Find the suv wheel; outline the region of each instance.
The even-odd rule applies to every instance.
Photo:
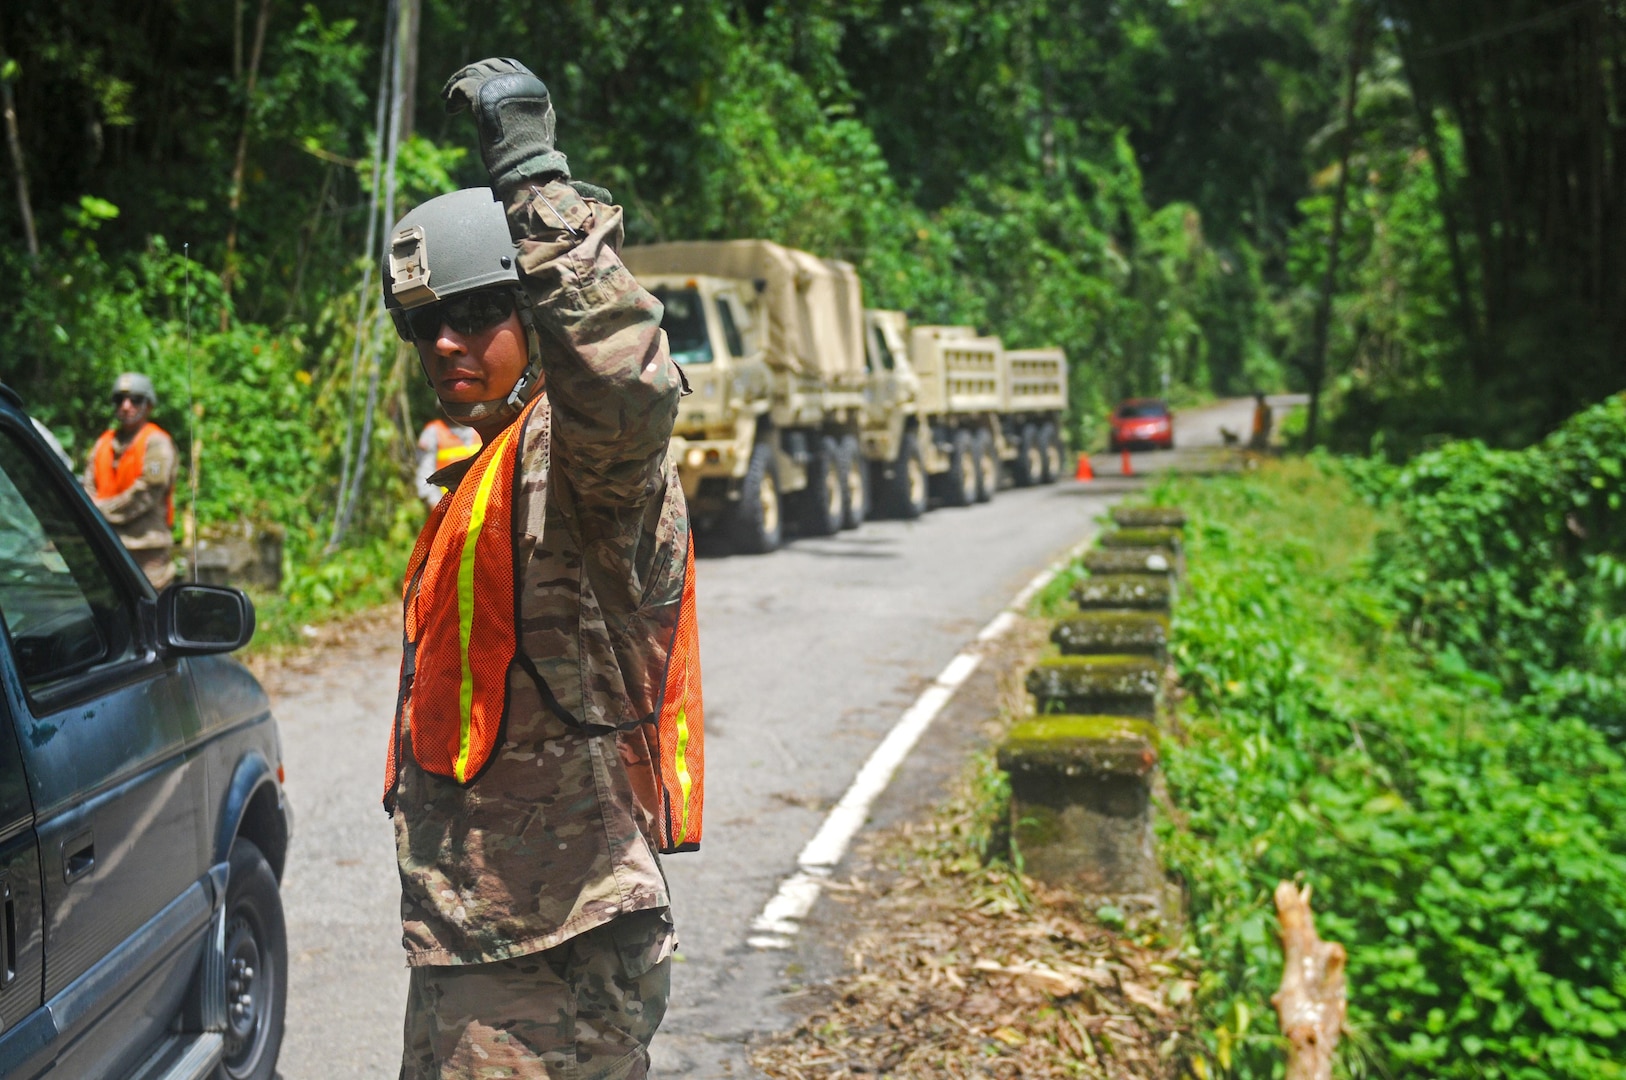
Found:
[[[736,551],[746,554],[762,554],[777,550],[782,540],[781,505],[777,476],[773,466],[773,447],[760,439],[753,447],[746,474],[741,484],[741,499],[735,510],[730,529],[732,543]]]
[[[272,1080],[282,1041],[287,990],[287,954],[284,921],[278,883],[262,852],[250,841],[239,837],[231,849],[225,913],[226,1024],[224,1054],[216,1074],[217,1080]]]

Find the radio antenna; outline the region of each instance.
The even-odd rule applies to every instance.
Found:
[[[187,378],[187,426],[189,445],[189,501],[185,540],[190,545],[189,568],[193,583],[198,581],[199,532],[197,517],[197,506],[200,477],[201,445],[201,407],[195,400],[193,375],[194,361],[192,346],[192,329],[189,243],[183,243],[183,303],[185,330],[184,340]]]

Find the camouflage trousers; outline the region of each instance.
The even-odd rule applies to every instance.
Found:
[[[648,1047],[666,1011],[674,933],[667,909],[627,914],[543,952],[491,963],[412,968],[407,1004],[401,1080],[650,1080]]]

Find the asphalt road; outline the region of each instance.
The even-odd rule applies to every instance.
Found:
[[[665,860],[683,947],[674,968],[673,1005],[653,1051],[664,1076],[748,1076],[746,1041],[789,1022],[795,989],[816,943],[787,952],[761,952],[746,945],[749,925],[864,760],[921,690],[1035,573],[1083,538],[1127,485],[1116,477],[1118,457],[1099,455],[1096,483],[1001,491],[990,505],[933,511],[917,522],[876,521],[832,539],[794,541],[773,556],[701,558],[698,579],[707,711],[707,821],[703,851]],[[383,626],[315,649],[302,665],[277,673],[270,682],[284,738],[287,787],[297,814],[297,831],[284,884],[291,970],[287,1030],[279,1073],[287,1080],[396,1076],[406,977],[400,945],[392,830],[378,803],[399,653],[395,629]],[[1252,404],[1245,399],[1177,416],[1177,453],[1134,455],[1137,473],[1202,460],[1207,448],[1220,445],[1219,426],[1246,433]],[[898,813],[935,796],[934,776],[952,768],[951,753],[929,733],[916,755],[939,759],[937,773],[907,765],[876,817]],[[991,694],[986,673],[962,692],[968,711]]]

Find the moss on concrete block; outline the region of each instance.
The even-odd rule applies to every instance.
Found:
[[[1120,506],[1112,510],[1111,515],[1115,523],[1124,528],[1165,527],[1178,529],[1183,528],[1186,523],[1186,517],[1182,509],[1174,507]]]
[[[1141,527],[1120,528],[1102,533],[1097,544],[1104,549],[1113,549],[1143,547],[1163,547],[1177,554],[1183,548],[1183,538],[1180,529],[1164,527]]]
[[[1041,661],[1027,674],[1026,687],[1035,698],[1040,714],[1114,714],[1150,719],[1155,716],[1156,700],[1161,678],[1161,664],[1143,655],[1101,655],[1053,657]]]
[[[1168,574],[1115,574],[1088,578],[1078,583],[1073,590],[1073,600],[1082,608],[1143,609],[1161,611],[1169,610],[1173,594],[1173,586]]]
[[[1158,737],[1155,725],[1142,718],[1105,715],[1045,715],[1018,722],[1007,735],[998,751],[999,766],[1012,774],[1041,769],[1068,776],[1101,775],[1144,777],[1158,764]]]
[[[1063,618],[1052,628],[1051,639],[1065,655],[1117,654],[1144,654],[1160,657],[1166,649],[1168,637],[1168,615],[1150,611],[1132,611],[1094,610]]]
[[[1177,558],[1169,549],[1161,547],[1130,547],[1093,550],[1085,554],[1082,561],[1086,569],[1093,575],[1101,576],[1131,573],[1171,573],[1177,570]]]

